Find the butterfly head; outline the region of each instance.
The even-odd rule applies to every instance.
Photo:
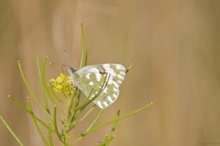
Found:
[[[67,69],[70,75],[71,73],[71,75],[74,74],[77,70],[72,67],[68,67]]]

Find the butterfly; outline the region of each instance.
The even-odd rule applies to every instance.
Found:
[[[108,63],[106,64],[89,65],[77,70],[71,67],[68,68],[68,72],[70,73],[71,77],[70,82],[71,80],[72,84],[76,86],[91,100],[96,96],[97,96],[98,91],[99,93],[101,88],[102,90],[100,94],[99,94],[97,98],[93,101],[99,108],[104,109],[106,108],[116,101],[119,95],[119,88],[124,79],[126,74],[126,70],[124,66],[120,64],[111,64]],[[102,86],[106,80],[106,84],[103,88]]]

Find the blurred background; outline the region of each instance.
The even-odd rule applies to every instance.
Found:
[[[39,0],[25,1],[1,0],[0,5],[0,63],[1,67],[0,112],[21,140],[25,145],[36,146],[43,145],[30,116],[29,116],[6,97],[10,94],[22,103],[26,105],[26,97],[32,98],[21,79],[17,65],[17,60],[21,61],[25,75],[35,93],[41,97],[40,87],[37,70],[36,59],[37,54],[41,61],[49,55],[49,61],[54,62],[55,66],[47,65],[46,70],[46,75],[48,79],[56,77],[61,71],[60,65],[64,64],[79,67],[81,52],[81,35],[80,22],[84,22],[85,32],[85,45],[89,50],[89,57],[88,64],[109,63],[121,63],[128,67],[131,63],[135,64],[128,74],[120,90],[120,97],[117,102],[107,109],[101,119],[101,123],[114,118],[117,110],[121,109],[121,115],[131,112],[153,101],[153,106],[133,116],[119,122],[115,134],[115,138],[110,145],[115,146],[200,146],[215,146],[220,145],[220,73],[220,0],[214,0],[141,0],[122,0],[116,1],[104,0],[65,0],[47,1]],[[76,144],[76,146],[86,146],[95,145],[107,135],[111,127],[107,127],[92,133]],[[16,146],[18,145],[12,136],[0,121],[0,145]],[[35,111],[37,115],[44,117],[44,113],[38,107]],[[86,126],[73,132],[78,133],[85,129],[87,125]],[[56,146],[61,145],[55,137]],[[67,50],[67,57],[63,50]]]

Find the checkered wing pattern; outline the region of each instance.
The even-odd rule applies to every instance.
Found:
[[[111,104],[115,102],[119,95],[119,88],[126,74],[126,70],[124,66],[120,64],[100,64],[96,65],[92,65],[86,66],[74,72],[73,73],[74,68],[69,68],[68,70],[69,72],[72,76],[72,83],[75,85],[88,97],[91,93],[92,89],[93,89],[92,95],[90,97],[90,99],[94,98],[95,96],[100,90],[107,76],[107,83],[103,90],[100,94],[93,102],[102,109],[104,109],[111,105]]]

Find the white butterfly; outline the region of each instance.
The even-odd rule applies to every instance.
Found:
[[[68,72],[70,73],[72,77],[71,82],[79,88],[87,97],[90,95],[90,100],[95,97],[95,95],[99,92],[101,88],[103,89],[99,96],[93,101],[94,103],[102,109],[104,109],[111,105],[111,104],[115,102],[119,95],[119,88],[126,74],[126,70],[124,66],[120,64],[99,64],[97,65],[92,65],[86,66],[78,70],[73,69],[75,68],[70,67],[68,68]],[[102,88],[103,82],[105,82],[106,78],[108,79],[104,88]]]

